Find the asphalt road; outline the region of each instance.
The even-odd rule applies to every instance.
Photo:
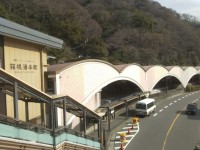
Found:
[[[195,145],[200,144],[200,92],[195,92],[191,93],[186,93],[180,96],[177,96],[158,103],[157,106],[156,112],[150,116],[142,118],[140,118],[140,131],[128,145],[127,144],[126,150],[193,150]],[[186,115],[184,109],[188,103],[196,101],[198,105],[198,112],[196,116],[190,116]]]

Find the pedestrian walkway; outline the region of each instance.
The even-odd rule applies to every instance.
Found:
[[[133,113],[134,110],[129,110],[129,117],[127,118],[125,114],[125,112],[120,113],[122,114],[117,115],[115,119],[111,121],[111,124],[110,131],[107,131],[106,134],[106,142],[107,140],[106,146],[106,150],[114,150],[118,149],[119,150],[121,145],[120,138],[120,133],[125,132],[126,134],[126,142],[123,143],[123,147],[127,147],[126,146],[138,132],[139,130],[139,123],[134,125],[132,130],[132,127]]]
[[[131,141],[139,131],[139,123],[133,125],[132,123],[126,123],[124,127],[118,132],[117,133],[115,140],[114,149],[116,150],[120,150],[123,146],[124,150],[130,141],[131,143]],[[122,143],[120,140],[121,137],[120,136],[121,133],[126,133],[126,140]]]

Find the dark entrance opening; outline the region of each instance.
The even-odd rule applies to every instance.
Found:
[[[138,86],[133,83],[129,81],[123,80],[119,80],[121,81],[117,81],[110,84],[103,88],[101,94],[102,103],[116,101],[114,100],[120,99],[124,97],[132,95],[137,95],[140,91],[141,93],[141,89]]]

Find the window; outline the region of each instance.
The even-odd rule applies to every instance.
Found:
[[[136,109],[146,109],[146,105],[144,104],[136,104]]]
[[[48,78],[47,81],[47,92],[54,93],[54,78]]]
[[[147,107],[148,108],[150,108],[155,104],[152,102],[148,104]]]

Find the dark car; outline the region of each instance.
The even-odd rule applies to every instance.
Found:
[[[195,103],[189,103],[187,107],[186,113],[188,114],[195,115],[196,115],[197,111],[197,104]]]

